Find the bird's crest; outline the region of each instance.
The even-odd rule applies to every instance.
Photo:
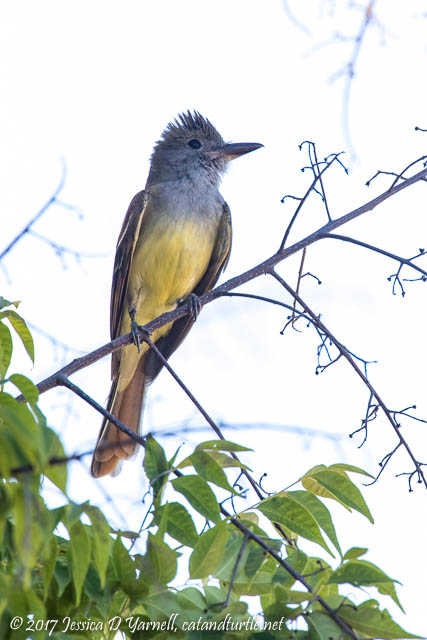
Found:
[[[183,133],[183,129],[187,129],[187,132],[191,134],[193,131],[195,135],[202,133],[207,138],[222,140],[221,136],[216,129],[208,119],[203,117],[198,111],[189,111],[179,114],[175,120],[169,123],[162,134],[162,140],[169,139],[172,137],[180,137]]]

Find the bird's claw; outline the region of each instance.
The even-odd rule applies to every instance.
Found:
[[[137,347],[138,353],[140,353],[140,346],[141,342],[139,334],[139,326],[137,322],[132,318],[131,321],[131,332],[133,341],[136,347]]]
[[[189,308],[189,314],[194,323],[195,319],[196,320],[202,308],[202,303],[201,305],[200,299],[195,293],[191,293],[188,297],[187,299],[187,303]]]
[[[145,334],[147,338],[151,338],[151,332],[146,329],[137,323],[135,319],[136,313],[135,309],[130,309],[129,314],[131,321],[131,332],[133,341],[137,349],[140,354],[141,338],[141,333]]]

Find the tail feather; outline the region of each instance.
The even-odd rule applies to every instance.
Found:
[[[91,467],[91,474],[95,477],[100,477],[109,474],[117,475],[120,470],[120,461],[131,457],[135,453],[137,444],[104,417],[93,456]],[[107,410],[116,417],[133,431],[138,434],[145,393],[144,358],[141,358],[130,382],[123,391],[118,391],[118,382],[119,376],[113,381],[107,405]]]

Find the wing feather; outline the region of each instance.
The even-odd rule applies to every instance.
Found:
[[[126,295],[129,273],[136,245],[140,232],[142,220],[146,209],[147,196],[144,190],[135,195],[130,204],[124,220],[118,240],[116,250],[111,294],[110,315],[110,329],[111,339],[114,339],[120,335],[120,328],[126,299]],[[112,359],[112,379],[118,374],[119,357],[119,352],[114,352]]]

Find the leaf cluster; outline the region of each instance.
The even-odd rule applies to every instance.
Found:
[[[278,492],[241,512],[225,515],[224,501],[239,499],[239,492],[230,477],[248,468],[234,456],[249,449],[223,439],[200,443],[188,457],[178,461],[179,451],[169,460],[158,441],[148,438],[143,465],[151,487],[150,521],[144,534],[145,553],[131,553],[128,541],[139,534],[112,530],[102,512],[90,503],[74,504],[66,494],[67,471],[62,444],[39,408],[37,388],[25,375],[9,373],[13,348],[12,329],[33,361],[34,348],[30,332],[13,303],[0,298],[0,638],[88,638],[113,640],[119,631],[127,638],[232,638],[267,640],[271,638],[322,640],[329,638],[418,638],[402,629],[374,598],[366,598],[365,587],[373,587],[401,607],[396,591],[396,581],[363,557],[368,550],[354,547],[343,554],[327,502],[334,501],[374,522],[363,496],[348,474],[368,474],[359,468],[341,464],[315,466],[300,478],[302,488]],[[63,494],[63,506],[51,509],[43,498],[43,478],[48,478]],[[309,555],[301,548],[306,540],[316,545],[332,560]],[[248,609],[248,597],[258,597],[259,615],[255,617]],[[17,386],[26,401],[18,402],[9,390]],[[344,595],[348,584],[358,596],[358,603]],[[19,630],[10,628],[17,615],[24,621]],[[343,632],[340,620],[354,635]]]

